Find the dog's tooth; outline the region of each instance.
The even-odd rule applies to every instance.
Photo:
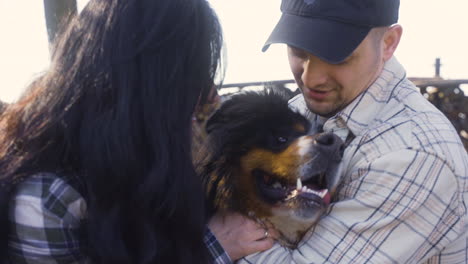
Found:
[[[323,199],[326,194],[328,193],[328,189],[325,189],[321,191],[318,195]]]
[[[295,190],[291,192],[286,199],[287,200],[291,199],[298,195],[298,191],[296,190]]]
[[[308,189],[308,192],[318,196],[320,196],[320,193],[314,190],[310,189]]]
[[[303,186],[302,187],[302,182],[300,178],[298,178],[297,181],[297,188],[295,189],[300,190],[301,190]]]

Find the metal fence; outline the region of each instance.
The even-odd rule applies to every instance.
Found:
[[[468,79],[450,80],[445,80],[439,77],[433,78],[408,78],[419,87],[422,94],[433,104],[447,116],[458,132],[466,149],[468,150],[468,98],[460,87],[462,84],[468,84]],[[267,87],[281,91],[286,94],[291,98],[295,95],[301,93],[294,81],[295,80],[277,80],[279,81],[261,82],[253,82],[224,84],[219,91],[220,96],[228,96],[235,93],[247,90],[261,90]]]

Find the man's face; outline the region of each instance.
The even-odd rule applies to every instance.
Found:
[[[345,107],[372,84],[381,72],[384,62],[380,42],[374,37],[370,33],[349,57],[343,62],[339,64],[330,64],[305,51],[288,45],[288,56],[291,69],[295,79],[304,96],[308,108],[313,112],[321,116],[330,117],[337,113]]]

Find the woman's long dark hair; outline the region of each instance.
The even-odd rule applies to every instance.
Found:
[[[191,120],[195,106],[203,101],[212,86],[218,66],[222,41],[221,30],[216,16],[205,0],[91,0],[78,17],[74,19],[55,46],[50,69],[35,81],[18,101],[7,108],[1,119],[0,180],[4,205],[13,186],[29,175],[39,172],[54,172],[60,175],[77,175],[84,184],[88,215],[86,230],[89,254],[96,263],[207,263],[207,251],[202,240],[206,222],[201,184],[193,169],[191,158]]]

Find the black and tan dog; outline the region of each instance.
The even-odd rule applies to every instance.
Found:
[[[235,210],[261,221],[270,222],[281,234],[280,242],[293,248],[304,234],[318,219],[330,202],[330,198],[338,182],[339,164],[342,154],[342,141],[332,133],[308,135],[310,125],[306,118],[290,109],[286,99],[276,92],[268,91],[260,93],[253,92],[235,95],[224,103],[212,116],[206,124],[207,138],[207,152],[199,167],[206,189],[208,201],[212,211],[223,210]]]

